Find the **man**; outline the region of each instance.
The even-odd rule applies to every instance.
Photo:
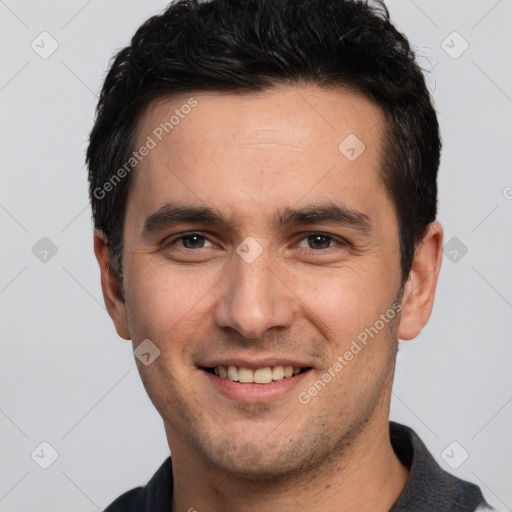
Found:
[[[131,340],[144,387],[162,417],[171,454],[146,486],[127,492],[108,507],[106,511],[254,511],[259,510],[356,511],[472,511],[486,507],[480,488],[442,471],[413,430],[389,421],[389,406],[398,341],[416,338],[430,316],[442,258],[443,228],[435,221],[440,142],[436,115],[421,72],[406,39],[392,26],[385,5],[346,0],[193,0],[174,3],[162,15],[151,18],[136,33],[130,46],[119,52],[105,80],[87,155],[95,229],[94,244],[105,302],[120,337]]]

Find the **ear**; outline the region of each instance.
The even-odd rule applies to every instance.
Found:
[[[131,337],[128,325],[125,302],[118,282],[114,274],[110,269],[108,241],[106,235],[100,230],[95,230],[94,235],[94,251],[100,268],[101,276],[101,283],[104,301],[108,312],[114,323],[117,332],[120,337],[129,340]]]
[[[428,321],[432,311],[436,287],[441,266],[443,252],[443,228],[437,221],[428,225],[426,234],[421,242],[417,246],[408,279],[405,284],[402,303],[402,310],[398,334],[398,339],[409,340],[415,338]]]

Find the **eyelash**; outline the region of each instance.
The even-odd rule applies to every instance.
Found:
[[[318,236],[324,237],[328,239],[332,242],[334,242],[343,247],[346,247],[350,245],[348,241],[330,234],[322,232],[307,232],[300,238],[299,242],[307,239],[311,237]],[[195,236],[209,240],[208,237],[200,232],[188,232],[174,237],[163,245],[167,247],[174,245],[178,241]],[[303,249],[315,252],[324,252],[336,248],[332,246],[325,249],[315,249],[307,248],[309,249],[301,248]],[[183,247],[182,248],[189,251],[195,251],[203,249],[203,248],[194,249]]]

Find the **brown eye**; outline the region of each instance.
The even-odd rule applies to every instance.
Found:
[[[322,249],[329,248],[332,240],[328,235],[314,234],[316,235],[311,235],[307,237],[308,243],[310,248],[315,249]]]
[[[211,246],[212,244],[206,237],[198,233],[188,233],[175,237],[166,245],[170,246],[174,245],[178,245],[186,249],[200,249],[208,247],[207,242]]]
[[[298,246],[302,248],[317,250],[329,249],[335,246],[333,244],[343,245],[342,241],[335,239],[330,235],[323,233],[311,233],[306,236],[299,242]]]
[[[194,234],[190,235],[188,235],[181,238],[183,246],[186,248],[191,249],[201,248],[203,247],[205,242],[205,238],[200,235]]]

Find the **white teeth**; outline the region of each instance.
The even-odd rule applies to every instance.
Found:
[[[239,381],[243,383],[250,383],[254,382],[254,374],[252,370],[247,368],[241,367],[240,367],[238,371],[238,373]]]
[[[263,384],[268,383],[272,381],[272,371],[270,367],[263,367],[265,368],[260,368],[255,371],[254,374],[254,382],[257,383]]]
[[[284,367],[281,365],[279,365],[272,368],[272,379],[275,380],[280,380],[284,378]]]
[[[245,367],[239,367],[232,365],[226,366],[220,365],[213,368],[215,375],[217,375],[224,379],[228,379],[235,382],[246,383],[252,383],[265,384],[285,378],[289,378],[300,373],[301,368],[290,366],[279,365],[272,367],[263,367],[255,370]]]
[[[227,378],[230,380],[235,381],[235,382],[239,380],[238,370],[236,366],[231,365],[229,366],[228,367],[227,374]]]

